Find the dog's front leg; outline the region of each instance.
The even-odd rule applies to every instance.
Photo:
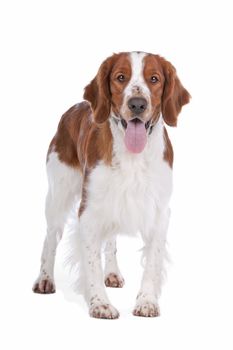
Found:
[[[91,317],[100,318],[114,319],[119,317],[119,313],[111,304],[107,296],[105,287],[104,282],[104,275],[102,267],[101,257],[102,239],[102,233],[94,221],[91,216],[86,213],[81,216],[80,221],[80,234],[81,238],[82,250],[82,263],[84,276],[85,290],[85,297],[89,307],[89,312]]]
[[[164,268],[164,262],[166,255],[166,234],[168,225],[169,217],[169,209],[157,213],[156,224],[154,228],[151,232],[144,233],[143,236],[145,243],[145,266],[140,290],[138,294],[135,307],[133,313],[135,316],[154,317],[159,316],[160,313],[158,303],[158,299],[161,292],[161,287],[163,278]]]

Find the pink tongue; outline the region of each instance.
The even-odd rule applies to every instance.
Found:
[[[144,123],[137,120],[136,122],[134,121],[130,121],[128,122],[127,127],[125,134],[125,144],[128,150],[129,151],[133,153],[138,153],[142,152],[146,144],[147,139],[146,130]]]

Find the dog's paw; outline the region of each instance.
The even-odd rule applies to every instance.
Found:
[[[136,305],[133,311],[133,315],[135,316],[148,317],[156,317],[160,316],[160,312],[159,307],[157,303],[148,299],[144,298],[143,299],[139,298],[136,303]]]
[[[55,293],[55,285],[53,280],[48,277],[39,277],[35,283],[34,282],[33,289],[32,287],[33,292],[41,294],[50,294]]]
[[[123,277],[119,274],[114,273],[110,273],[106,276],[105,280],[105,284],[107,287],[118,288],[122,288],[125,282],[124,281]]]
[[[112,305],[108,304],[95,304],[91,306],[89,312],[90,316],[94,318],[107,319],[116,319],[119,317],[119,313]]]

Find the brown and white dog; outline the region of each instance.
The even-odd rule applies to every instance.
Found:
[[[79,240],[80,264],[84,282],[84,294],[92,317],[113,319],[118,317],[119,313],[111,304],[107,296],[104,284],[109,287],[122,287],[124,283],[116,261],[116,247],[115,238],[118,233],[134,234],[140,231],[145,245],[145,264],[143,277],[133,313],[138,316],[159,316],[158,298],[161,288],[164,261],[166,253],[166,234],[169,218],[169,201],[172,189],[172,174],[173,150],[164,124],[176,126],[181,107],[189,102],[190,95],[182,85],[172,64],[160,56],[141,52],[114,54],[102,63],[96,76],[85,89],[84,101],[70,108],[61,118],[57,132],[50,145],[47,158],[47,167],[49,187],[46,203],[47,233],[42,254],[40,274],[33,287],[34,292],[43,293],[55,293],[54,274],[54,262],[57,245],[62,236],[65,223],[75,200],[81,199],[77,219],[77,236]],[[102,244],[106,244],[105,255],[105,271],[102,270],[101,253]]]

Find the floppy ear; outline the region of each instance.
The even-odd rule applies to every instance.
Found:
[[[102,63],[96,76],[90,83],[90,84],[86,86],[84,93],[84,99],[90,102],[94,117],[95,123],[104,123],[108,118],[110,114],[111,106],[111,99],[110,84],[109,79],[112,68],[113,62],[113,56],[111,56]]]
[[[185,88],[184,88],[179,79],[174,68],[171,63],[162,58],[161,57],[161,61],[164,73],[165,79],[165,84],[162,99],[162,113],[164,121],[170,126],[177,126],[177,117],[181,110],[183,105],[188,104],[191,96]]]

